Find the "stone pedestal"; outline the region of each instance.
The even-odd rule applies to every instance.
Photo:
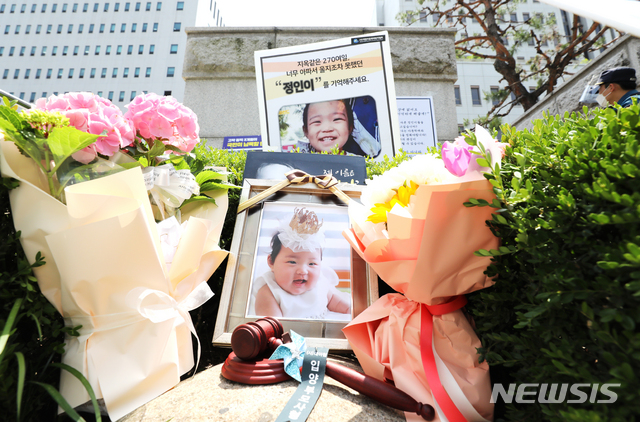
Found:
[[[294,380],[268,385],[246,385],[227,380],[221,376],[221,364],[198,373],[193,377],[182,382],[178,386],[122,418],[118,422],[180,422],[207,421],[230,422],[264,422],[275,421],[300,383]],[[375,402],[326,376],[323,391],[308,420],[310,422],[370,422],[397,422],[405,420],[403,413]],[[333,361],[361,371],[357,364],[329,357]]]
[[[456,29],[391,27],[351,28],[223,28],[190,28],[186,30],[188,38],[182,75],[186,82],[184,103],[199,116],[200,136],[207,139],[212,146],[221,147],[224,136],[247,136],[260,134],[258,99],[254,59],[254,51],[318,42],[385,30],[389,33],[396,94],[400,96],[433,96],[438,141],[452,140],[458,135],[457,128],[454,84],[457,79],[457,71],[454,44]]]

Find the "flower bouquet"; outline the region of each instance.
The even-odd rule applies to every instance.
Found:
[[[226,189],[211,190],[219,184],[219,176],[205,175],[207,195],[183,208],[181,225],[174,219],[165,220],[156,225],[141,167],[135,162],[133,168],[116,172],[111,169],[106,176],[80,183],[88,172],[97,162],[96,156],[125,154],[127,146],[135,145],[135,124],[91,94],[68,94],[61,99],[53,96],[42,108],[57,108],[59,112],[40,110],[18,113],[10,104],[0,105],[0,169],[4,177],[12,177],[20,181],[19,187],[9,192],[15,228],[20,231],[23,248],[30,262],[41,252],[46,264],[34,269],[41,291],[63,316],[68,326],[79,327],[80,337],[67,337],[63,362],[80,371],[89,381],[98,398],[103,398],[111,419],[116,420],[174,386],[194,364],[191,334],[196,334],[188,311],[197,308],[213,295],[207,284],[208,279],[227,254],[218,245],[228,202]],[[63,371],[59,390],[73,408],[90,400],[86,390],[76,378]],[[62,174],[64,168],[71,171],[71,176]]]
[[[343,330],[365,372],[380,379],[391,379],[397,387],[418,401],[432,405],[436,411],[436,421],[483,421],[492,419],[493,405],[490,401],[490,382],[487,363],[479,363],[476,349],[482,346],[461,309],[467,301],[463,295],[493,284],[483,273],[489,263],[489,257],[474,256],[474,250],[497,248],[498,242],[484,222],[491,217],[491,207],[467,207],[463,204],[471,199],[474,203],[490,204],[495,197],[489,183],[481,172],[500,165],[502,148],[483,128],[476,127],[477,146],[470,145],[461,137],[453,144],[445,143],[440,156],[428,154],[416,156],[370,181],[361,196],[363,205],[351,202],[349,206],[352,229],[343,233],[355,250],[397,293],[385,295],[358,316]],[[407,420],[419,420],[417,415],[406,413]]]

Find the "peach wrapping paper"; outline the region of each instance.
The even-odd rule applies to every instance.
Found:
[[[491,259],[472,255],[475,250],[498,248],[498,242],[484,222],[491,218],[492,207],[465,207],[461,205],[470,198],[492,200],[494,196],[489,182],[483,178],[454,184],[421,185],[411,200],[409,208],[411,218],[389,213],[387,226],[388,236],[381,230],[382,224],[375,224],[365,221],[371,211],[353,201],[348,205],[353,229],[343,233],[357,253],[370,264],[380,277],[400,294],[385,295],[358,316],[343,330],[365,372],[380,379],[386,378],[393,379],[397,387],[414,397],[417,401],[430,404],[436,408],[436,421],[446,420],[435,404],[423,368],[420,351],[420,304],[435,305],[448,302],[450,298],[490,286],[493,282],[483,274]],[[490,402],[490,378],[486,362],[479,365],[476,349],[482,345],[461,310],[439,316],[433,316],[433,348],[441,361],[438,370],[440,380],[457,407],[468,420],[493,420],[493,406]],[[406,413],[407,420],[422,420],[418,415]]]
[[[0,168],[3,176],[20,179],[20,186],[9,193],[15,227],[22,232],[21,240],[28,259],[33,262],[37,252],[41,251],[47,264],[34,269],[41,290],[64,317],[67,325],[83,325],[79,337],[68,337],[63,362],[81,371],[90,382],[98,398],[103,398],[111,419],[116,420],[176,385],[180,379],[194,364],[191,334],[193,327],[188,311],[197,307],[213,295],[206,282],[228,253],[217,246],[228,203],[226,191],[216,198],[217,205],[192,206],[183,215],[183,221],[188,221],[168,272],[165,264],[158,234],[140,169],[133,169],[66,188],[67,206],[49,196],[46,181],[30,158],[21,156],[14,144],[3,140],[0,133]],[[74,408],[90,399],[84,388],[73,376],[62,370],[60,392]]]

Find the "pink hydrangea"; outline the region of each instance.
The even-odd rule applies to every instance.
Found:
[[[135,132],[129,121],[125,119],[121,110],[110,101],[88,92],[74,92],[37,100],[35,108],[47,111],[56,111],[65,115],[70,121],[70,125],[87,133],[99,135],[106,130],[106,134],[99,137],[95,143],[74,155],[77,160],[86,163],[91,162],[97,153],[106,156],[111,156],[122,148],[133,144]]]
[[[178,102],[175,98],[167,96],[160,96],[154,93],[137,95],[126,107],[128,111],[123,115],[126,119],[130,120],[138,137],[148,141],[159,140],[165,144],[174,146],[186,153],[191,151],[199,141],[199,127],[196,114],[192,110]]]

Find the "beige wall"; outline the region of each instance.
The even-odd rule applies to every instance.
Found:
[[[237,136],[260,135],[260,129],[254,58],[254,51],[330,40],[385,30],[389,33],[396,94],[400,96],[434,96],[434,101],[437,133],[440,141],[451,140],[457,136],[456,110],[453,87],[457,77],[454,44],[455,29],[393,28],[376,27],[366,28],[224,28],[187,28],[187,46],[182,75],[186,82],[184,104],[193,109],[199,118],[200,136],[207,139],[212,146],[221,147],[224,136]]]

